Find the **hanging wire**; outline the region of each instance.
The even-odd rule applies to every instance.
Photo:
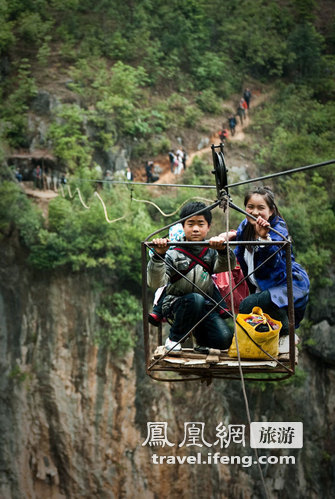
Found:
[[[89,179],[78,179],[79,182],[84,182],[82,181],[89,182],[99,183],[103,184],[106,183],[110,185],[128,185],[130,186],[135,185],[140,186],[138,185],[153,187],[176,187],[204,189],[216,189],[216,187],[212,185],[207,185],[175,184],[171,184],[151,183],[135,181],[125,181],[109,180],[93,179],[95,180]]]
[[[60,184],[59,187],[60,190],[63,198],[65,198],[65,194],[64,189],[62,184]]]
[[[260,181],[262,181],[266,179],[273,178],[280,176],[288,175],[315,168],[328,165],[335,163],[335,159],[323,162],[304,166],[276,173],[265,175],[260,177],[234,183],[227,185],[227,187],[233,187],[243,185],[249,183]]]
[[[110,220],[108,216],[107,208],[104,201],[100,195],[96,190],[93,195],[97,197],[101,203],[104,211],[105,221],[106,219],[107,223],[111,224],[124,219],[131,213],[129,212],[121,217],[115,218],[117,219]],[[90,209],[90,207],[86,205],[82,197],[82,195],[79,187],[77,187],[74,194],[73,195],[69,184],[67,184],[67,188],[70,199],[73,199],[76,193],[78,193],[78,196],[81,203],[84,207],[86,209]],[[60,185],[60,189],[63,197],[65,198],[65,194],[64,189],[62,185]]]
[[[335,159],[332,160],[296,168],[276,173],[227,185],[226,187],[233,187],[245,184],[264,180],[265,179],[291,174],[310,169],[335,163]],[[173,187],[196,188],[216,189],[216,186],[204,185],[170,184],[146,183],[142,182],[122,181],[112,181],[85,179],[77,179],[80,181],[114,184],[122,184],[129,185],[131,188],[135,185],[140,185],[162,187]],[[164,213],[158,205],[148,200],[134,198],[131,190],[131,200],[138,202],[142,202],[153,206],[165,217],[169,217],[175,215],[182,206],[192,199],[197,199],[206,201],[210,201],[207,198],[195,197],[190,198],[179,206],[173,213]],[[99,199],[103,206],[105,218],[108,223],[112,223],[126,218],[128,214],[111,221],[108,217],[106,206],[103,200],[97,191],[93,192]],[[80,189],[77,186],[76,190],[80,200],[85,209],[90,209],[85,203],[81,195]],[[71,199],[75,196],[72,194],[70,185],[67,184],[68,193]],[[65,197],[63,186],[60,183],[60,189],[63,197]],[[235,208],[235,207],[230,201],[230,205]]]
[[[82,198],[81,193],[79,188],[77,187],[75,192],[78,192],[78,195],[81,202],[85,209],[89,209],[89,208],[85,203]]]
[[[168,184],[152,183],[132,181],[100,180],[102,179],[78,179],[78,181],[101,183],[101,184],[106,183],[113,185],[119,184],[138,185],[143,185],[149,187],[170,187],[195,188],[216,189],[216,186],[210,185],[202,185],[180,184]],[[254,182],[263,181],[263,180],[280,176],[288,175],[315,168],[329,165],[335,163],[335,159],[334,159],[323,162],[304,166],[263,176],[234,183],[228,185],[223,187],[234,187]]]
[[[235,312],[234,299],[232,288],[232,272],[231,263],[229,257],[229,253],[230,249],[229,240],[227,240],[227,246],[226,244],[227,252],[228,269],[229,281],[229,286],[231,305],[231,309],[233,318],[234,330],[234,335],[236,343],[237,356],[242,389],[248,422],[250,431],[251,431],[251,418],[249,404],[245,384],[241,362],[241,360],[238,342],[236,322]],[[266,486],[262,468],[261,467],[259,461],[259,457],[257,448],[254,448],[254,452],[256,457],[257,465],[260,475],[262,483],[264,489],[265,497],[268,499],[269,497],[268,491]],[[227,236],[229,231],[229,203],[227,203],[226,208],[226,230]]]
[[[161,210],[159,206],[151,201],[142,199],[137,199],[133,197],[132,196],[132,200],[137,202],[141,202],[153,205],[164,217],[169,217],[174,215],[186,204],[193,199],[201,200],[212,203],[212,200],[200,197],[193,197],[189,198],[182,203],[174,212],[170,213],[165,213]]]
[[[163,212],[159,206],[153,202],[148,200],[142,199],[138,199],[133,197],[133,190],[131,187],[131,194],[130,192],[131,201],[140,202],[152,205],[165,217],[170,217],[174,215],[187,203],[192,200],[200,200],[212,203],[213,201],[206,198],[200,197],[199,196],[191,197],[184,201],[175,211],[171,213],[167,213]],[[128,214],[113,220],[109,220],[106,206],[102,198],[96,190],[93,195],[97,197],[100,201],[103,207],[106,221],[109,223],[113,223],[121,220],[127,217]],[[67,184],[68,194],[72,200],[77,192],[80,201],[86,210],[90,207],[86,205],[82,197],[81,192],[79,187],[77,187],[73,195],[69,184]],[[62,185],[60,185],[63,197],[65,196],[64,190]]]
[[[94,195],[97,196],[101,203],[103,207],[106,221],[110,224],[121,220],[126,218],[129,214],[129,213],[123,216],[113,220],[111,220],[108,218],[107,209],[105,204],[103,200],[97,191],[96,192],[95,190]]]
[[[132,184],[130,193],[131,201],[140,202],[152,205],[165,217],[169,217],[173,216],[187,203],[192,200],[199,200],[211,203],[214,201],[199,196],[191,197],[184,201],[174,212],[168,213],[163,212],[159,206],[155,203],[151,201],[143,199],[138,199],[133,197],[133,184]],[[103,207],[105,218],[108,223],[113,223],[122,220],[128,216],[128,214],[113,220],[109,220],[106,206],[102,198],[96,190],[93,195],[97,197],[100,201]],[[86,210],[90,207],[86,205],[82,197],[81,192],[79,187],[76,187],[75,193],[73,195],[69,184],[67,184],[67,188],[70,199],[73,199],[76,193],[78,193],[79,200]],[[65,197],[63,186],[60,183],[60,189],[63,197]],[[130,182],[118,182],[124,184],[130,184]]]
[[[75,196],[72,195],[71,189],[69,184],[67,184],[67,187],[69,195],[71,199]]]

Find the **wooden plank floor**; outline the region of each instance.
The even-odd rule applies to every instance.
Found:
[[[151,361],[156,362],[150,371],[165,371],[178,372],[183,374],[214,375],[236,374],[239,373],[239,366],[238,359],[232,358],[228,356],[228,351],[210,349],[208,354],[199,353],[190,348],[184,348],[180,351],[176,352],[171,352],[163,359],[159,360],[166,352],[165,346],[158,346],[153,354]],[[288,371],[283,367],[279,365],[276,361],[269,358],[264,360],[256,359],[241,359],[241,365],[244,373],[266,373],[277,372],[284,373]],[[289,336],[280,338],[278,361],[282,363],[284,366],[289,367]],[[298,361],[298,350],[295,348],[295,365]]]

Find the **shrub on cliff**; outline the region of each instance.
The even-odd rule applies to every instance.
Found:
[[[18,234],[21,242],[27,248],[31,247],[37,239],[40,230],[43,225],[43,218],[41,210],[31,202],[17,184],[11,181],[5,180],[0,185],[0,233],[3,237],[12,235],[15,230]]]
[[[120,356],[135,345],[134,332],[134,326],[141,318],[141,310],[137,299],[124,289],[119,293],[108,294],[104,295],[102,305],[98,307],[96,312],[99,319],[100,326],[98,327],[95,338],[96,342],[99,346],[105,347],[111,350]]]

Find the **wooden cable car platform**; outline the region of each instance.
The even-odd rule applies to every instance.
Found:
[[[146,372],[151,378],[161,381],[175,381],[204,380],[209,383],[212,378],[239,379],[243,378],[258,381],[279,381],[294,375],[297,362],[297,351],[296,346],[292,274],[291,247],[291,240],[272,228],[280,236],[280,240],[263,241],[261,246],[271,245],[279,248],[251,273],[256,272],[261,265],[281,251],[285,252],[287,294],[288,302],[287,306],[288,326],[289,334],[279,339],[279,353],[277,357],[272,356],[253,340],[243,326],[239,325],[249,338],[264,355],[261,359],[241,359],[229,357],[228,350],[207,349],[199,352],[197,348],[184,348],[175,352],[166,350],[163,344],[161,325],[158,332],[158,341],[153,344],[154,340],[150,337],[149,326],[147,276],[147,251],[152,249],[154,245],[150,240],[154,236],[167,230],[172,226],[178,223],[182,223],[185,219],[180,219],[153,232],[142,243],[141,257],[142,265],[142,288],[144,345],[146,365]],[[232,203],[228,191],[227,171],[223,151],[223,143],[218,146],[212,145],[212,151],[214,168],[212,172],[215,176],[217,195],[217,200],[206,208],[211,210],[218,206],[225,211],[228,206],[248,217],[252,216],[244,210]],[[201,245],[208,246],[208,241],[179,241],[177,245],[184,246]],[[232,241],[227,242],[227,246],[246,245],[259,245],[259,241]],[[185,341],[193,331],[206,316],[205,316],[187,332],[181,341]],[[172,268],[180,277],[187,280],[187,275],[182,274],[178,269]],[[203,294],[203,289],[196,287],[198,293]],[[230,294],[237,288],[230,286]],[[168,245],[173,246],[176,242],[168,241]],[[246,275],[239,285],[250,276]],[[228,313],[233,319],[235,315],[228,311]],[[215,308],[220,303],[215,303]]]
[[[175,352],[171,351],[164,358],[160,359],[167,351],[164,346],[158,346],[153,355],[151,361],[152,367],[148,369],[148,374],[155,379],[155,374],[162,372],[167,372],[174,373],[185,376],[195,376],[199,378],[221,378],[240,379],[240,368],[238,359],[230,357],[227,350],[207,349],[209,353],[202,353],[198,352],[192,348],[184,348],[180,351]],[[241,367],[244,374],[257,374],[262,373],[266,374],[275,373],[279,373],[286,374],[285,378],[291,375],[290,369],[289,340],[289,336],[282,336],[279,341],[279,354],[275,360],[271,359],[241,359]],[[298,364],[298,350],[295,348],[295,364]],[[165,381],[172,381],[168,377]]]

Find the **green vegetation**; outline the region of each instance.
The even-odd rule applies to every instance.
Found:
[[[35,241],[39,231],[43,226],[43,220],[42,213],[31,203],[23,192],[19,189],[17,185],[12,182],[4,180],[0,185],[0,238],[8,237],[15,231],[19,232],[20,239],[23,245],[27,248],[31,248]]]
[[[97,315],[99,318],[100,326],[97,330],[96,337],[96,343],[101,346],[106,347],[115,352],[118,356],[122,356],[126,351],[135,345],[134,332],[134,326],[141,318],[141,310],[137,300],[130,294],[126,290],[119,293],[114,293],[109,300],[105,297],[101,306],[97,310]]]
[[[334,112],[335,108],[333,101],[320,102],[313,98],[312,90],[305,86],[285,85],[280,84],[274,98],[262,109],[255,112],[256,131],[266,137],[264,144],[255,146],[255,153],[262,174],[296,168],[308,164],[316,164],[334,158],[335,128]],[[310,301],[313,306],[320,301],[320,290],[331,283],[330,279],[331,269],[334,265],[335,233],[334,194],[334,164],[291,176],[278,178],[274,185],[280,210],[286,221],[293,239],[296,259],[307,269],[311,282],[312,293]],[[331,303],[325,302],[322,306],[326,308]]]
[[[0,4],[1,35],[0,40],[0,57],[6,54],[0,90],[3,98],[0,108],[5,124],[3,135],[10,146],[27,148],[27,110],[39,84],[52,83],[54,77],[67,82],[66,86],[74,92],[77,104],[64,104],[52,115],[49,134],[55,152],[64,165],[73,171],[84,163],[91,164],[94,149],[108,151],[115,143],[131,145],[133,158],[156,154],[158,133],[166,148],[170,147],[168,131],[195,126],[203,113],[219,113],[218,98],[228,98],[233,92],[240,91],[246,76],[266,81],[276,78],[288,78],[296,84],[308,84],[312,92],[323,100],[334,96],[334,19],[329,19],[327,25],[319,17],[322,11],[314,0],[285,3],[264,0],[231,2],[223,7],[220,1],[189,0],[168,2],[147,0],[135,2],[113,0],[99,2],[93,5],[91,1],[64,0],[14,1],[2,0]]]
[[[18,364],[14,364],[14,365],[11,371],[9,372],[8,377],[13,380],[17,383],[22,383],[31,377],[30,373],[24,371],[23,372],[21,368]]]
[[[272,392],[274,390],[278,391],[289,386],[296,389],[304,385],[307,377],[307,373],[300,368],[296,366],[294,376],[291,376],[285,379],[283,374],[276,373],[260,374],[257,373],[253,374],[246,374],[244,379],[248,382],[248,386],[257,388],[257,391],[267,392],[266,391]],[[248,381],[249,378],[253,379],[253,381]]]
[[[52,269],[62,266],[70,266],[73,271],[96,268],[103,268],[118,272],[120,283],[131,287],[140,281],[139,243],[151,230],[152,224],[143,204],[138,203],[131,206],[130,195],[126,188],[103,192],[107,208],[109,220],[122,219],[114,223],[108,224],[105,219],[103,206],[96,196],[86,199],[90,209],[85,210],[77,195],[70,199],[59,196],[50,202],[48,225],[46,226],[41,213],[26,197],[20,189],[12,182],[3,182],[0,186],[0,232],[2,236],[9,235],[14,228],[18,230],[22,244],[29,250],[28,262],[37,268],[44,269]],[[86,193],[92,188],[86,186]],[[81,192],[85,193],[85,186]]]
[[[88,0],[0,0],[0,72],[0,152],[1,169],[0,200],[0,238],[17,237],[26,252],[28,264],[48,271],[62,267],[75,271],[105,272],[117,278],[125,292],[138,289],[140,280],[139,242],[158,227],[172,222],[177,215],[163,218],[153,206],[134,199],[153,201],[166,213],[171,213],[189,197],[198,196],[213,199],[216,191],[181,191],[168,195],[155,193],[156,199],[144,187],[103,189],[109,220],[122,219],[110,224],[105,221],[103,208],[98,198],[94,196],[96,156],[108,156],[116,146],[126,149],[133,165],[169,151],[177,137],[208,131],[205,118],[222,114],[222,100],[240,93],[246,81],[271,85],[272,97],[252,113],[251,133],[258,139],[250,149],[259,175],[332,159],[335,151],[335,56],[335,18],[324,19],[321,2],[310,0],[288,2],[240,0],[223,5],[220,1],[189,0],[165,2],[158,0],[123,1],[105,0],[93,4]],[[274,183],[279,205],[293,235],[297,260],[307,268],[312,282],[312,305],[318,300],[318,292],[329,283],[329,276],[334,266],[334,178],[332,166],[280,179]],[[30,148],[33,134],[31,122],[34,99],[40,89],[47,89],[57,100],[44,121],[47,127],[45,139],[52,149],[59,167],[71,174],[70,185],[75,195],[55,198],[49,205],[48,221],[43,217],[41,211],[29,201],[13,180],[6,166],[8,151]],[[184,175],[183,182],[193,184],[213,184],[213,177],[207,163],[197,159]],[[115,314],[108,316],[109,305],[105,303],[99,312],[102,325],[100,340],[113,346],[107,336],[114,317],[122,322],[115,302]],[[234,203],[242,205],[244,188],[233,191]],[[222,229],[222,216],[214,214],[213,232]],[[231,212],[231,226],[237,226],[242,216]],[[83,207],[76,190],[78,186],[88,209]]]

